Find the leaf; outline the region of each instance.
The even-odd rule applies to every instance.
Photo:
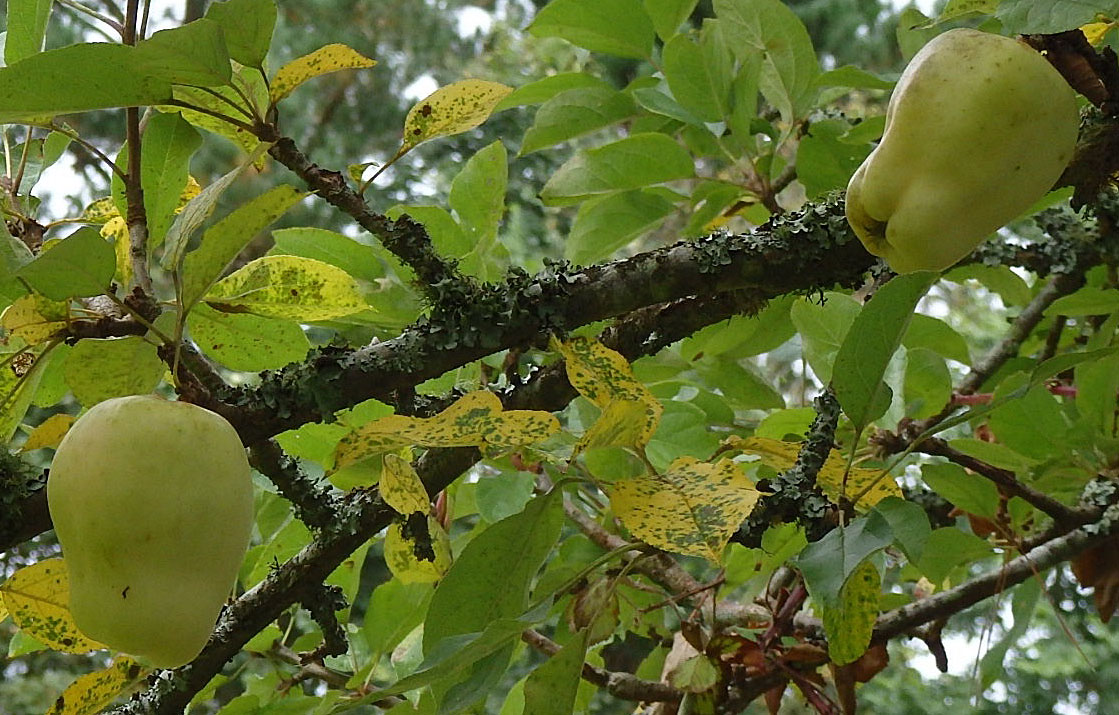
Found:
[[[650,17],[658,36],[667,41],[671,37],[676,34],[677,29],[689,18],[699,0],[643,0],[644,9]]]
[[[16,274],[22,278],[37,292],[53,300],[62,300],[74,297],[84,297],[102,294],[110,287],[116,267],[116,259],[113,247],[101,237],[98,230],[89,227],[80,229],[64,239],[46,246],[38,257],[18,270]]]
[[[753,56],[762,55],[762,60],[759,87],[766,99],[779,110],[783,120],[790,124],[803,115],[815,99],[815,80],[820,71],[815,51],[805,26],[789,8],[778,0],[714,0],[715,15],[736,41],[732,46],[740,62],[750,62]]]
[[[402,145],[399,153],[404,153],[422,142],[435,138],[457,134],[477,127],[491,115],[496,105],[512,91],[511,87],[491,81],[467,79],[441,87],[412,107],[405,119]]]
[[[212,2],[206,10],[205,17],[217,23],[222,29],[230,58],[240,64],[258,69],[262,67],[270,45],[277,17],[276,0],[229,0],[225,2]]]
[[[312,52],[289,62],[279,69],[271,83],[270,94],[273,105],[286,97],[299,86],[309,80],[330,73],[347,69],[369,68],[376,65],[376,61],[369,59],[346,45],[337,43],[327,45]]]
[[[31,404],[40,380],[43,376],[42,361],[42,353],[29,350],[20,350],[15,352],[0,353],[0,403],[0,440],[10,441]]]
[[[968,564],[991,555],[992,549],[991,545],[973,534],[965,532],[953,527],[944,527],[935,530],[930,534],[920,559],[917,564],[918,570],[934,583],[939,585],[956,566]]]
[[[82,635],[74,623],[68,608],[69,594],[69,581],[65,563],[60,557],[41,561],[19,570],[0,586],[0,597],[16,625],[24,632],[52,649],[68,653],[84,653],[106,647]]]
[[[638,189],[679,179],[690,178],[695,174],[693,159],[686,149],[664,133],[638,133],[609,144],[580,152],[561,166],[546,183],[539,195],[545,204],[554,206],[572,204],[597,195],[617,191]]]
[[[254,372],[270,369],[277,369],[305,358],[311,344],[298,322],[244,313],[229,313],[216,310],[205,304],[198,304],[188,315],[187,322],[191,339],[204,354],[232,370]]]
[[[202,18],[176,28],[159,31],[137,44],[136,51],[143,72],[149,76],[160,77],[176,84],[211,87],[229,84],[232,74],[230,60],[221,27],[210,19]]]
[[[56,700],[46,715],[94,715],[110,705],[135,682],[150,673],[152,669],[142,667],[138,662],[126,656],[122,656],[115,659],[107,668],[82,675],[73,681]]]
[[[378,487],[379,492],[384,502],[400,514],[406,515],[416,512],[427,513],[430,509],[430,498],[419,476],[409,461],[397,454],[389,453],[383,456],[383,467]]]
[[[931,463],[922,465],[921,470],[922,480],[939,495],[963,511],[978,516],[993,519],[997,515],[999,500],[998,489],[994,483],[976,474],[970,474],[961,467],[950,463]]]
[[[1093,589],[1094,604],[1102,622],[1108,623],[1119,605],[1119,538],[1113,537],[1084,551],[1072,560],[1071,565],[1073,573],[1081,587]]]
[[[611,89],[610,84],[595,76],[582,72],[562,72],[529,82],[517,88],[503,99],[494,109],[495,113],[513,107],[534,105],[543,103],[562,92],[573,89],[594,87]]]
[[[185,256],[182,271],[182,301],[184,308],[188,308],[204,295],[244,247],[254,238],[255,234],[269,225],[307,195],[288,185],[279,185],[239,206],[204,232],[199,246]],[[202,198],[205,190],[192,203]]]
[[[539,37],[560,37],[576,45],[590,50],[627,58],[641,59],[651,57],[654,39],[654,28],[651,20],[639,0],[611,0],[605,3],[598,0],[553,0],[538,11],[528,29],[529,33]]]
[[[4,64],[11,65],[27,57],[41,52],[52,5],[52,0],[8,0],[6,37],[3,49]]]
[[[305,322],[322,321],[367,310],[370,306],[365,300],[355,279],[341,269],[318,260],[288,255],[272,255],[255,259],[212,286],[204,297],[205,301],[219,310],[230,312],[249,312],[261,316]]]
[[[1087,0],[1050,0],[1050,2],[1039,2],[1035,0],[1003,0],[999,5],[995,15],[1002,23],[1005,31],[1021,34],[1052,34],[1074,29],[1095,20],[1101,4]]]
[[[668,680],[669,684],[685,692],[694,693],[702,693],[711,690],[718,682],[720,675],[719,671],[707,656],[703,654],[698,654],[692,656],[678,665],[669,673]]]
[[[148,222],[149,246],[159,245],[163,240],[180,204],[189,176],[189,165],[191,157],[202,144],[202,138],[197,131],[179,115],[154,113],[147,123],[142,139],[141,177],[144,193],[144,203]]]
[[[371,653],[375,656],[391,651],[405,636],[423,621],[433,589],[430,585],[417,583],[407,584],[398,579],[392,579],[376,587],[369,599],[367,613],[376,614],[376,617],[366,618],[362,626],[362,630]]]
[[[841,602],[841,591],[850,576],[867,557],[891,544],[894,539],[888,522],[879,512],[872,510],[865,516],[852,521],[849,525],[834,529],[818,541],[810,543],[797,558],[797,563],[803,574],[810,594],[814,600],[828,607],[837,607]]]
[[[698,42],[693,41],[688,35],[680,34],[666,41],[663,51],[664,75],[675,99],[686,109],[706,122],[721,122],[730,112],[730,96],[734,59],[729,48],[721,41],[721,35],[713,30],[717,25],[705,23]]]
[[[524,133],[519,154],[523,156],[558,144],[621,121],[635,114],[637,110],[632,98],[627,94],[607,86],[593,85],[568,89],[547,99],[537,111],[532,124]]]
[[[919,561],[932,530],[928,516],[922,507],[918,504],[895,497],[890,497],[876,504],[875,509],[888,523],[893,533],[895,542],[903,551],[912,565]]]
[[[177,268],[195,231],[209,218],[222,194],[240,175],[252,161],[248,161],[239,165],[207,186],[179,212],[167,233],[166,240],[166,248],[161,263],[163,269],[171,271]],[[95,210],[99,216],[107,213],[106,207]]]
[[[551,656],[528,675],[524,687],[524,704],[523,715],[571,715],[574,711],[588,645],[588,630],[583,630],[578,633],[557,653]]]
[[[32,430],[24,444],[19,448],[22,453],[46,447],[57,447],[76,418],[72,414],[59,413],[49,417]]]
[[[112,397],[151,393],[162,380],[166,368],[158,356],[156,346],[137,336],[129,336],[122,338],[98,339],[82,339],[74,346],[67,357],[64,367],[66,382],[77,400],[87,408]]]
[[[877,569],[870,560],[862,562],[850,576],[842,588],[837,605],[823,605],[822,618],[828,641],[828,654],[831,661],[837,665],[844,665],[855,662],[865,653],[870,643],[879,609],[878,605],[881,588],[881,580]]]
[[[401,524],[396,523],[390,524],[384,543],[385,563],[396,579],[405,584],[420,583],[431,583],[441,580],[446,574],[452,565],[451,545],[449,536],[437,519],[428,515],[427,526],[435,556],[434,561],[427,561],[416,557],[413,540],[403,536]]]
[[[448,198],[451,207],[457,216],[463,242],[470,248],[461,258],[462,270],[485,280],[499,279],[508,262],[508,250],[498,240],[498,229],[505,210],[505,197],[508,180],[508,161],[506,149],[498,139],[476,153],[469,159],[453,180]]]
[[[902,497],[902,491],[893,478],[883,474],[881,469],[852,468],[847,473],[847,458],[836,449],[832,449],[817,476],[817,483],[832,502],[839,504],[841,496],[850,499],[859,498],[855,505],[860,510],[868,509],[887,497]],[[778,471],[789,470],[795,463],[802,444],[758,437],[752,437],[742,440],[736,439],[730,444],[742,452],[759,456],[764,462]]]
[[[558,539],[563,520],[562,495],[554,492],[531,500],[524,511],[488,527],[468,543],[434,593],[424,627],[423,644],[425,656],[430,659],[443,650],[454,649],[454,640],[466,634],[489,630],[505,619],[529,620],[524,614],[528,607],[529,590],[534,577]],[[481,660],[475,658],[468,661],[471,677],[458,676],[451,682],[461,684],[471,683],[479,686],[469,692],[460,689],[455,698],[445,698],[460,709],[488,693],[505,670],[513,644],[507,640],[498,651]],[[449,684],[436,691],[437,700],[443,700]]]
[[[586,201],[580,207],[566,241],[564,252],[567,259],[579,265],[589,265],[609,257],[618,249],[625,246],[642,235],[659,227],[675,208],[674,204],[661,195],[651,191],[635,190],[615,193]]]
[[[860,310],[858,302],[850,296],[837,293],[826,293],[822,304],[803,299],[796,300],[791,306],[789,316],[801,337],[805,356],[814,373],[825,384],[831,381],[834,362],[845,337]]]
[[[474,446],[505,450],[542,440],[559,430],[558,420],[548,412],[521,410],[504,411],[498,397],[489,391],[476,391],[466,395],[432,418],[418,418],[396,415],[380,418],[353,430],[339,441],[334,453],[334,470],[401,447],[414,445],[430,447]]]
[[[381,254],[383,249],[362,242],[352,237],[324,229],[309,227],[275,229],[272,233],[275,244],[268,255],[285,254],[315,259],[338,267],[357,279],[373,283],[386,276]]]
[[[66,329],[69,316],[69,301],[53,301],[39,294],[23,295],[5,309],[0,319],[0,325],[12,335],[18,337],[30,346],[46,342],[61,331]]]
[[[721,459],[713,464],[685,456],[673,462],[664,474],[653,474],[616,482],[611,488],[611,506],[617,516],[634,536],[654,546],[671,552],[703,557],[718,564],[729,538],[740,526],[753,509],[760,495],[738,464],[728,459]]]
[[[860,431],[884,413],[889,404],[889,389],[883,381],[887,366],[900,343],[917,303],[938,278],[938,274],[925,271],[896,277],[879,289],[855,319],[836,355],[832,383],[837,398],[856,430]]]
[[[171,83],[167,78],[148,74],[139,47],[105,43],[83,43],[35,54],[0,69],[0,96],[4,97],[4,106],[0,111],[0,123],[41,122],[52,116],[116,107],[151,105],[162,103],[171,97]]]

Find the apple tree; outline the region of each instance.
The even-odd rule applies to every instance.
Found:
[[[91,668],[58,694],[50,713],[300,712],[491,713],[736,713],[797,703],[818,713],[851,713],[902,646],[950,662],[942,635],[979,603],[996,612],[992,643],[976,666],[983,689],[1001,678],[1005,657],[1038,621],[1062,623],[1071,594],[1092,590],[1091,628],[1065,631],[1081,655],[1119,604],[1119,298],[1118,73],[1108,6],[1073,0],[952,0],[936,19],[905,11],[896,41],[906,59],[949,30],[1000,50],[938,49],[941,90],[918,93],[917,80],[849,65],[816,50],[805,24],[780,0],[554,0],[513,36],[527,56],[576,58],[508,80],[475,67],[414,104],[392,136],[335,165],[324,163],[283,121],[309,88],[338,76],[377,76],[382,58],[324,36],[308,54],[274,63],[275,0],[214,1],[192,22],[153,32],[147,5],[9,0],[0,93],[4,162],[0,243],[0,435],[8,444],[0,468],[0,550],[27,549],[38,558],[0,583],[0,627],[12,631],[11,657],[44,649],[86,658]],[[148,652],[107,649],[74,623],[66,555],[49,536],[59,512],[47,499],[52,454],[85,411],[116,398],[154,393],[214,412],[236,430],[253,470],[253,538],[206,644],[185,664],[159,669]],[[153,448],[139,416],[110,436],[131,452],[119,479],[155,509],[86,504],[95,517],[165,536],[164,511],[201,494],[221,504],[222,488],[183,467],[209,451],[204,439],[181,454]],[[110,178],[75,212],[41,200],[43,172],[72,152],[94,158]],[[509,188],[511,168],[527,157],[548,157],[555,170],[534,188],[544,236],[525,237]],[[454,180],[404,204],[388,186],[410,171],[424,181],[417,151]],[[164,552],[120,547],[151,580],[174,571],[159,559],[207,560],[181,544]],[[52,12],[80,15],[92,34],[67,44],[54,41]],[[194,605],[184,580],[161,585],[167,624]],[[239,160],[224,175],[202,183],[191,170],[212,152],[234,152]],[[114,143],[90,130],[91,117],[121,128]],[[173,459],[177,493],[156,488]],[[292,218],[328,214],[339,230]],[[66,461],[68,483],[84,466],[72,452]]]

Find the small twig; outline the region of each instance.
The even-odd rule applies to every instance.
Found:
[[[682,696],[681,692],[662,682],[643,680],[630,673],[610,671],[584,663],[582,671],[583,680],[605,689],[612,695],[620,699],[637,702],[678,702]],[[530,629],[522,632],[522,640],[535,649],[551,657],[560,651],[561,646],[537,631]]]
[[[1060,523],[1075,524],[1079,519],[1079,512],[1074,508],[1064,504],[1046,494],[1020,482],[1013,472],[993,466],[953,448],[946,441],[933,437],[924,440],[916,447],[915,451],[934,456],[941,456],[956,464],[971,470],[994,483],[1010,497],[1019,497]]]

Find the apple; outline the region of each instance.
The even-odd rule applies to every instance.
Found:
[[[1080,121],[1074,91],[1041,54],[1019,40],[969,29],[953,29],[928,42],[912,59],[901,76],[888,103],[883,139],[853,175],[846,193],[846,214],[850,224],[869,252],[885,259],[896,273],[946,269],[969,253],[984,238],[1021,214],[1051,189],[1073,156]]]
[[[228,598],[248,545],[253,521],[253,492],[247,455],[236,432],[224,418],[202,407],[149,395],[121,397],[98,403],[76,421],[56,450],[47,483],[48,507],[70,576],[70,610],[80,631],[111,648],[146,658],[159,667],[176,667],[194,659],[206,644],[224,602]]]

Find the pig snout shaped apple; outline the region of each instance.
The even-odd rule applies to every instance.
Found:
[[[984,238],[1025,211],[1054,185],[1074,153],[1079,122],[1074,91],[1041,54],[1015,39],[968,29],[953,29],[933,39],[914,56],[900,78],[888,105],[883,139],[851,178],[846,195],[846,212],[849,223],[870,253],[884,258],[897,273],[946,269],[969,253]]]
[[[102,401],[77,420],[56,450],[47,484],[48,506],[69,572],[71,613],[82,633],[117,650],[148,658],[157,667],[176,667],[192,660],[201,651],[231,590],[248,545],[253,519],[253,498],[249,463],[235,429],[222,417],[198,406],[149,396],[131,396]]]

